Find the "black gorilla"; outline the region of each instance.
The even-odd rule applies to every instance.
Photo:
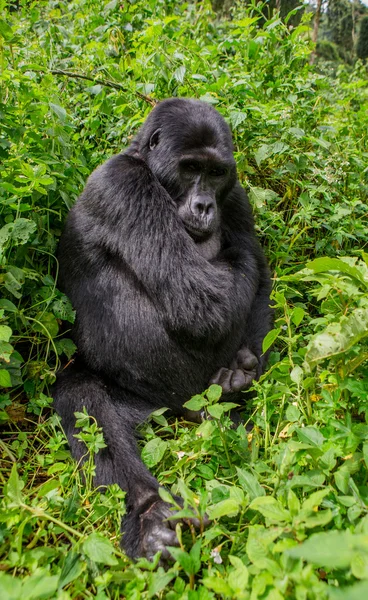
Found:
[[[136,446],[135,429],[153,410],[167,406],[177,415],[184,415],[183,402],[217,382],[232,399],[241,399],[240,391],[249,388],[251,381],[262,373],[265,360],[262,354],[262,340],[271,327],[271,314],[269,306],[270,278],[264,255],[256,238],[249,201],[237,178],[230,130],[220,114],[208,104],[188,99],[170,99],[160,103],[152,112],[127,151],[111,158],[91,174],[84,191],[68,216],[59,251],[61,285],[78,312],[73,334],[79,350],[77,360],[60,375],[54,389],[55,407],[60,415],[74,456],[80,460],[86,451],[74,437],[75,413],[85,407],[102,427],[107,447],[96,455],[96,485],[119,484],[127,493],[127,515],[123,524],[123,545],[128,555],[152,557],[159,549],[167,556],[166,545],[176,545],[175,533],[166,519],[173,512],[158,496],[158,483],[141,462]]]

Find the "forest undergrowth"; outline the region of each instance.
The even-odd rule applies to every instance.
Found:
[[[244,600],[360,600],[368,596],[368,134],[368,69],[361,61],[352,66],[318,60],[310,67],[310,21],[307,13],[296,28],[276,15],[266,21],[257,2],[236,4],[230,18],[216,18],[208,1],[183,3],[172,0],[126,0],[20,1],[16,11],[0,0],[0,388],[0,488],[0,596],[1,600],[139,599],[156,598],[199,600],[230,598]],[[76,348],[68,334],[76,314],[67,297],[58,290],[56,248],[66,214],[78,196],[89,173],[108,157],[124,149],[158,99],[174,96],[196,97],[215,105],[232,127],[240,180],[248,192],[254,210],[258,232],[272,269],[274,282],[275,328],[265,339],[264,350],[272,346],[268,371],[256,385],[255,397],[245,405],[245,424],[232,429],[227,404],[222,402],[216,385],[190,401],[191,409],[200,407],[213,417],[199,425],[170,419],[164,410],[155,413],[142,431],[142,458],[164,487],[164,493],[180,494],[190,508],[209,515],[210,523],[203,534],[177,529],[180,546],[168,571],[143,559],[134,564],[119,550],[120,522],[124,509],[124,492],[114,485],[105,492],[93,489],[94,455],[105,445],[99,425],[83,413],[78,415],[79,438],[89,449],[82,476],[71,456],[49,393],[59,365],[73,359]]]

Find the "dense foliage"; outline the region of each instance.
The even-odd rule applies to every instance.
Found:
[[[206,600],[211,598],[352,600],[368,597],[368,256],[364,251],[368,242],[367,211],[368,171],[368,81],[366,68],[359,62],[353,67],[340,66],[332,76],[321,62],[316,69],[309,66],[311,47],[307,13],[296,28],[274,16],[266,20],[261,6],[235,7],[230,18],[216,18],[209,1],[183,3],[172,0],[118,0],[26,1],[10,11],[6,1],[0,0],[0,211],[1,292],[0,358],[1,482],[4,492],[0,508],[0,598],[14,600],[87,598],[139,600],[158,596],[170,599]],[[56,415],[52,413],[49,389],[60,362],[70,360],[76,348],[67,335],[75,314],[67,298],[58,291],[56,249],[64,218],[93,167],[125,147],[157,99],[177,95],[201,98],[214,104],[232,126],[241,181],[249,191],[260,235],[274,273],[275,328],[265,341],[265,348],[273,344],[269,368],[246,407],[246,425],[233,430],[216,386],[190,401],[191,408],[203,407],[212,418],[199,425],[172,421],[161,410],[142,431],[143,458],[169,492],[181,494],[196,511],[207,512],[211,521],[204,534],[177,531],[182,545],[175,553],[176,563],[166,572],[143,560],[134,566],[123,556],[118,546],[120,517],[124,509],[124,494],[114,485],[104,494],[92,489],[93,457],[104,444],[99,425],[82,413],[78,415],[79,437],[90,449],[82,478],[70,455]]]

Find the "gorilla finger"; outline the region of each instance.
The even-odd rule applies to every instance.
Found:
[[[224,369],[225,372],[223,374],[219,382],[219,384],[222,388],[223,393],[229,393],[232,391],[232,387],[231,382],[233,374],[233,371],[232,371],[228,369]]]
[[[253,383],[253,382],[256,378],[256,372],[254,371],[250,371],[252,372],[245,372],[245,387],[242,389],[248,389]]]
[[[237,362],[239,367],[247,371],[253,371],[258,364],[258,359],[250,349],[245,346],[238,351],[237,356]]]
[[[220,368],[214,376],[210,379],[209,384],[216,384],[221,385],[220,382],[220,381],[224,374],[225,373],[229,370],[225,368]]]
[[[237,392],[242,390],[245,386],[246,382],[246,378],[245,374],[242,370],[238,369],[234,372],[234,373],[231,380],[231,387],[233,391]]]

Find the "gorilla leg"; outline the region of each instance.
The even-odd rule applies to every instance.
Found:
[[[123,540],[122,545],[127,554],[132,558],[144,555],[151,559],[157,551],[161,551],[164,559],[169,557],[165,545],[178,545],[175,533],[172,528],[176,525],[171,521],[165,520],[174,513],[168,504],[162,501],[158,494],[159,483],[149,472],[140,459],[136,443],[135,428],[156,408],[141,400],[128,395],[122,398],[124,392],[115,390],[85,368],[73,365],[59,376],[53,391],[55,408],[60,416],[73,456],[77,461],[81,461],[86,454],[86,449],[83,443],[74,437],[76,430],[74,413],[85,408],[90,416],[94,417],[103,430],[106,447],[98,452],[95,458],[96,474],[94,482],[96,486],[105,486],[116,482],[126,493],[127,514],[122,523]]]

